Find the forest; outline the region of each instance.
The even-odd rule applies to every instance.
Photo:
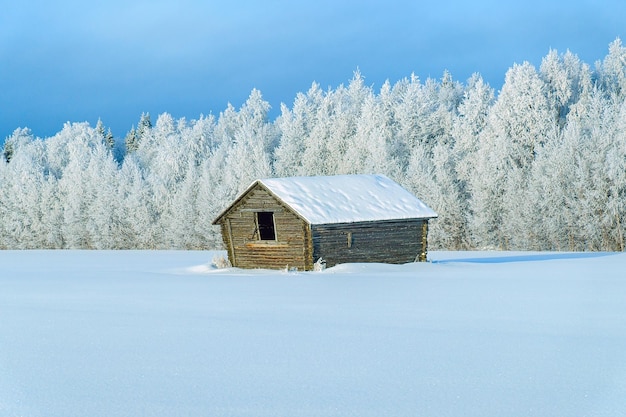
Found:
[[[527,62],[512,65],[505,75],[503,86],[497,94],[477,73],[465,82],[455,81],[447,71],[438,79],[423,80],[413,74],[393,84],[386,82],[378,90],[366,84],[365,77],[357,70],[347,84],[325,90],[314,82],[308,91],[297,93],[292,105],[281,104],[279,115],[270,121],[270,105],[256,89],[238,110],[230,105],[218,115],[200,116],[197,120],[177,119],[165,112],[153,120],[145,113],[124,138],[115,138],[100,120],[94,128],[87,123],[68,123],[53,137],[38,138],[27,128],[18,128],[6,139],[0,161],[0,249],[221,249],[219,229],[210,223],[254,179],[285,176],[380,173],[391,177],[428,204],[440,217],[431,223],[429,238],[430,249],[464,250],[477,249],[576,251],[623,251],[626,216],[626,49],[618,38],[609,45],[607,55],[592,66],[571,52],[549,51],[538,68]]]

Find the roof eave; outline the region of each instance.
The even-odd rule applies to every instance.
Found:
[[[262,179],[258,179],[253,182],[246,190],[239,194],[233,202],[226,208],[213,220],[212,225],[219,225],[223,218],[257,185],[261,187],[266,191],[282,205],[290,209],[290,211],[300,218],[305,222],[310,225],[312,223],[293,207],[288,204],[272,191],[271,188],[264,184]]]
[[[310,222],[310,224],[315,226],[338,225],[356,224],[363,223],[370,223],[393,222],[405,221],[418,220],[428,220],[439,217],[436,215],[434,216],[406,217],[402,217],[383,219],[356,220],[354,221],[338,221],[322,222],[316,223]]]
[[[274,198],[282,205],[290,210],[294,214],[303,221],[309,225],[313,224],[306,217],[295,208],[289,204],[279,197],[276,193],[272,191],[271,187],[270,187],[263,183],[263,180],[258,180],[259,184]]]
[[[258,184],[262,182],[259,180],[255,180],[249,187],[239,194],[233,202],[229,205],[213,220],[212,225],[219,225],[223,217],[227,214]]]

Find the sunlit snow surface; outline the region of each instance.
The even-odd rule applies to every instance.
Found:
[[[626,416],[626,254],[587,253],[431,252],[429,263],[400,265],[362,264],[340,265],[322,272],[219,270],[211,267],[212,252],[0,251],[0,417],[9,416],[399,416]]]
[[[434,218],[438,215],[420,200],[396,183],[384,175],[336,175],[332,176],[316,176],[264,179],[260,182],[311,224],[324,224],[420,218]]]

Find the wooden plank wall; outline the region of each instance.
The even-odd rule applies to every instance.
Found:
[[[294,213],[288,207],[284,206],[266,190],[259,185],[249,192],[225,217],[222,222],[222,231],[230,236],[224,238],[225,247],[229,248],[229,259],[232,265],[241,268],[267,268],[272,269],[295,268],[299,270],[312,270],[312,252],[307,244],[308,236],[308,224]],[[274,217],[276,236],[276,241],[260,241],[256,230],[255,211],[274,211]]]
[[[330,267],[339,263],[360,262],[376,262],[398,264],[412,262],[418,259],[421,252],[426,253],[426,248],[421,247],[427,243],[422,234],[428,230],[422,226],[428,220],[418,219],[405,220],[317,225],[311,227],[313,247],[313,255],[314,261],[321,257],[326,261],[326,266]]]

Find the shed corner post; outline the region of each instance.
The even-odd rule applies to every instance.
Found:
[[[226,217],[226,227],[223,227],[226,236],[227,233],[228,239],[228,248],[227,246],[229,260],[232,266],[236,268],[236,260],[233,240],[232,229],[230,218]]]
[[[420,252],[418,256],[418,261],[421,262],[426,262],[427,260],[427,247],[428,241],[427,237],[428,231],[428,220],[426,219],[422,224],[422,235],[421,248]]]
[[[311,224],[305,221],[303,224],[303,232],[304,240],[303,245],[304,267],[305,270],[310,271],[314,270],[314,264],[315,260],[313,258],[312,228]]]

